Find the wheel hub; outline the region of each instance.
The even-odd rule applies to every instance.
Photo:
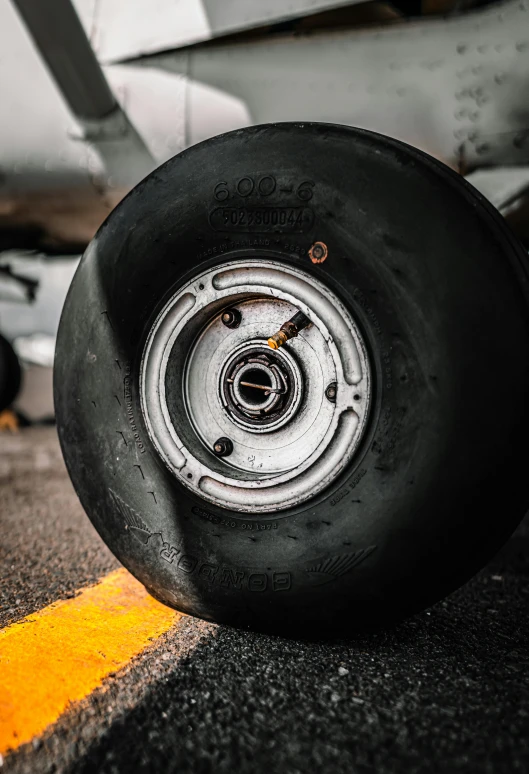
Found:
[[[279,511],[309,499],[334,480],[353,457],[363,435],[370,403],[370,373],[367,355],[359,330],[345,307],[322,283],[302,271],[266,260],[248,260],[224,264],[199,275],[176,293],[161,312],[149,335],[142,360],[141,401],[150,437],[165,462],[177,478],[200,497],[225,508],[247,512]],[[271,350],[267,339],[293,316],[302,313],[310,320],[306,327],[279,349]]]
[[[288,422],[299,406],[302,394],[302,378],[299,368],[293,359],[273,353],[260,342],[247,345],[229,359],[222,371],[220,379],[221,399],[228,413],[235,423],[246,428],[251,432],[263,432],[278,428]]]

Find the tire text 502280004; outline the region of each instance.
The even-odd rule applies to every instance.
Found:
[[[252,207],[233,207],[217,208],[210,213],[210,224],[216,231],[228,231],[235,230],[263,232],[277,230],[293,232],[301,232],[312,227],[314,221],[314,217],[311,209],[306,207]]]

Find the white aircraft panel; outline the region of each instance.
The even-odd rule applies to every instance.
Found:
[[[374,29],[315,32],[307,36],[278,35],[250,41],[202,47],[150,57],[146,62],[174,73],[186,73],[192,81],[207,84],[236,96],[246,105],[253,124],[280,121],[325,121],[352,125],[384,133],[418,147],[454,165],[526,164],[529,156],[529,3],[512,0],[461,16],[448,19],[432,19]],[[190,104],[187,118],[191,137],[217,134],[215,112],[195,111]]]
[[[329,9],[354,4],[362,0],[98,0],[72,0],[101,62],[113,62],[163,50],[186,46],[230,33],[279,22]]]
[[[28,180],[46,178],[46,185],[52,185],[55,177],[67,176],[89,182],[90,178],[89,166],[97,163],[97,158],[86,145],[77,141],[79,129],[43,62],[17,13],[10,2],[0,2],[0,25],[2,48],[0,59],[0,91],[2,102],[2,118],[0,122],[0,168],[10,174],[9,183],[11,188],[27,186]]]
[[[131,184],[135,184],[143,176],[140,172],[134,179],[134,150],[117,129],[114,137],[107,127],[100,140],[88,137],[65,103],[18,15],[10,2],[0,3],[0,28],[3,46],[0,61],[0,93],[2,97],[2,118],[0,128],[0,218],[11,205],[9,194],[56,187],[81,186],[94,190],[93,181],[120,187],[120,170],[133,168]],[[206,116],[213,112],[217,132],[228,131],[250,123],[250,116],[243,100],[225,90],[210,85],[190,82],[186,74],[165,72],[161,69],[130,65],[109,65],[104,68],[110,86],[129,119],[147,146],[157,165],[180,152],[192,142],[206,138],[200,127],[208,125]],[[187,113],[190,105],[199,121],[196,129],[188,126]]]
[[[148,147],[158,165],[195,143],[211,136],[206,128],[211,125],[209,118],[215,115],[215,133],[221,133],[251,124],[250,114],[244,102],[226,91],[204,84],[190,81],[185,75],[165,72],[157,68],[123,65],[108,65],[103,69],[116,97]],[[197,118],[192,127],[186,119],[191,113]]]
[[[449,20],[428,20],[368,30],[320,31],[304,36],[275,35],[265,39],[187,49],[151,57],[128,64],[106,66],[105,71],[114,92],[158,164],[193,143],[219,133],[255,123],[291,120],[320,120],[360,126],[397,137],[457,166],[460,160],[471,165],[528,164],[529,156],[529,13],[525,2],[514,0]],[[0,3],[0,24],[3,46],[0,62],[0,92],[2,96],[2,120],[0,124],[0,169],[5,177],[0,192],[25,188],[33,174],[45,186],[63,185],[68,175],[91,187],[94,177],[115,185],[112,168],[132,165],[126,139],[118,133],[114,138],[103,137],[99,147],[83,137],[10,3]]]

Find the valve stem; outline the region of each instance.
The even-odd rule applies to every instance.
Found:
[[[296,337],[301,330],[310,324],[310,320],[303,313],[299,311],[288,321],[281,326],[280,330],[271,336],[268,340],[268,345],[274,350],[278,349],[286,343],[290,339]]]

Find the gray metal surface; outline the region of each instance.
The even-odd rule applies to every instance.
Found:
[[[132,0],[73,0],[97,54],[101,61],[108,62],[133,58],[146,54],[193,44],[231,33],[285,21],[293,18],[353,4],[359,0]]]
[[[277,121],[325,121],[348,124],[384,133],[422,149],[461,170],[484,165],[526,164],[529,159],[529,85],[529,5],[523,0],[512,0],[458,17],[426,20],[366,30],[318,31],[306,36],[275,35],[252,41],[192,48],[185,52],[161,54],[143,60],[143,66],[157,67],[228,92],[246,103],[252,124]],[[203,137],[206,130],[191,104],[187,118],[189,143]],[[211,118],[207,130],[214,133]]]
[[[151,171],[156,165],[149,150],[113,94],[92,49],[85,32],[70,0],[47,0],[46,4],[33,0],[13,0],[43,59],[73,114],[80,121],[83,131],[83,137],[98,149],[114,185],[131,186]]]
[[[522,166],[528,164],[529,100],[529,17],[526,0],[512,0],[446,19],[434,18],[363,29],[315,30],[302,36],[264,34],[246,42],[212,43],[103,68],[111,90],[157,164],[195,143],[219,133],[259,122],[309,119],[350,124],[385,133],[421,148],[463,172],[490,166]],[[2,121],[0,127],[0,229],[9,226],[42,230],[42,244],[85,244],[125,190],[140,178],[146,168],[134,164],[135,138],[121,119],[97,126],[78,121],[66,105],[10,2],[0,3]],[[136,22],[163,28],[163,14],[147,13],[135,4]],[[111,27],[95,23],[90,36],[114,36]],[[94,0],[86,0],[91,9],[96,13]]]
[[[480,191],[505,217],[519,207],[522,201],[529,196],[529,166],[523,167],[500,167],[492,169],[483,169],[477,170],[467,176],[467,181]]]
[[[317,279],[299,270],[264,259],[222,264],[193,278],[167,304],[149,333],[142,361],[141,390],[142,407],[151,439],[169,468],[184,485],[210,502],[240,511],[265,512],[279,510],[308,499],[330,484],[351,460],[361,440],[367,420],[371,396],[371,376],[366,349],[357,326],[339,300]],[[236,375],[232,381],[236,399],[230,402],[230,377],[253,359],[264,358],[286,373],[286,407],[267,418],[268,408],[273,409],[274,395],[252,396],[250,405],[236,397],[239,385]],[[266,340],[299,310],[307,316],[311,324],[279,351],[270,350]],[[240,327],[231,329],[222,324],[222,312],[232,306],[241,311]],[[230,438],[234,451],[220,460],[212,452],[217,438]],[[329,401],[324,393],[329,385],[336,385],[335,401]],[[271,368],[265,365],[252,381],[262,379]],[[252,418],[248,409],[258,407],[262,416]]]
[[[238,126],[277,120],[319,120],[346,123],[380,131],[407,141],[455,165],[522,164],[528,158],[524,132],[529,131],[529,119],[523,106],[529,93],[529,19],[525,2],[513,1],[449,19],[431,19],[369,30],[317,31],[301,38],[287,35],[267,36],[250,42],[216,45],[152,57],[130,64],[110,67],[105,71],[116,95],[126,102],[128,113],[159,162],[191,143]],[[73,126],[59,122],[53,84],[40,73],[42,69],[9,12],[9,5],[0,8],[0,19],[5,36],[4,66],[0,65],[0,86],[7,106],[15,104],[17,95],[26,95],[15,118],[7,109],[2,127],[2,165],[7,173],[15,163],[19,173],[37,164],[44,173],[58,173],[69,155],[64,151]],[[81,159],[73,156],[65,171],[79,170]],[[37,115],[47,113],[46,125],[38,124]],[[90,171],[98,175],[98,164],[90,163]],[[15,61],[25,62],[23,70],[16,69]],[[77,143],[78,156],[83,150],[83,143]]]
[[[70,0],[48,0],[44,3],[33,0],[12,0],[30,33],[61,91],[75,115],[87,119],[100,119],[106,117],[117,108],[117,103],[108,85],[81,23]]]

